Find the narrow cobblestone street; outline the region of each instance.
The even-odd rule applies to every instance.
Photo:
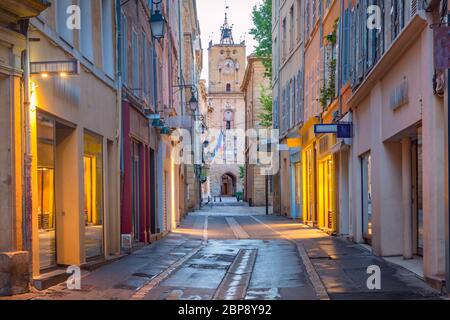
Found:
[[[373,255],[364,247],[330,236],[323,232],[294,222],[283,217],[264,214],[263,208],[258,208],[224,206],[203,209],[189,215],[178,229],[160,241],[145,247],[118,261],[91,272],[83,272],[80,290],[67,290],[65,282],[45,291],[26,295],[24,299],[96,300],[101,299],[164,300],[257,299],[294,299],[298,300],[331,299],[438,299],[439,295],[414,274]],[[369,265],[379,266],[381,270],[381,290],[368,290],[366,283],[369,276],[366,272]]]

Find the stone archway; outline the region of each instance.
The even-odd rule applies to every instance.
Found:
[[[226,173],[222,175],[221,180],[221,195],[223,196],[227,196],[231,197],[235,195],[236,191],[236,178],[233,174],[229,173]]]

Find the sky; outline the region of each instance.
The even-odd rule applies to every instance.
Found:
[[[197,8],[200,25],[202,44],[204,51],[204,58],[202,78],[208,80],[208,45],[210,40],[213,39],[213,43],[218,43],[220,39],[220,28],[224,21],[225,7],[229,5],[228,14],[229,23],[233,25],[233,36],[235,43],[239,43],[240,41],[245,39],[247,47],[247,55],[249,55],[254,51],[255,43],[253,36],[248,33],[253,26],[251,15],[253,6],[261,3],[261,0],[197,0]]]

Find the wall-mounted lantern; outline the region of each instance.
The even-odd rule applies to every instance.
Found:
[[[160,39],[164,38],[165,32],[165,23],[166,21],[160,10],[161,9],[156,9],[152,14],[150,20],[151,29],[153,37],[156,39]],[[152,2],[153,4],[158,5],[163,1],[158,1],[160,2]]]

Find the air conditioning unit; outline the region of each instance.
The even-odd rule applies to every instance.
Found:
[[[440,4],[441,0],[422,0],[422,5],[424,9],[428,12],[431,12],[436,9],[439,4]]]

